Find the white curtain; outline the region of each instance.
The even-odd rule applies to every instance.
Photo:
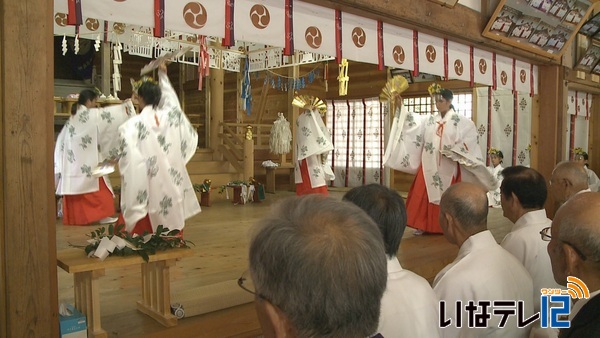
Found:
[[[568,118],[567,122],[566,139],[564,153],[564,159],[572,159],[572,149],[579,147],[588,153],[589,131],[589,117],[591,113],[592,105],[592,95],[584,92],[574,91],[568,91],[568,101],[567,112]]]
[[[479,142],[484,154],[487,158],[487,150],[492,147],[502,151],[504,157],[503,166],[520,165],[529,166],[530,158],[528,149],[531,138],[531,98],[528,93],[521,93],[503,89],[493,90],[489,87],[481,87],[476,89],[477,101],[477,125],[479,133]]]
[[[361,100],[336,100],[328,102],[327,126],[330,130],[334,145],[333,155],[329,159],[335,175],[335,179],[332,185],[338,187],[354,187],[372,183],[384,184],[382,159],[384,148],[384,139],[385,122],[388,110],[387,103],[380,103],[378,99],[363,99]]]

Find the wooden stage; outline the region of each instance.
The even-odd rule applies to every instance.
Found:
[[[185,239],[194,242],[193,255],[182,259],[171,270],[171,303],[181,303],[188,314],[204,312],[212,307],[219,307],[219,302],[243,304],[223,310],[184,318],[174,327],[167,328],[137,310],[136,303],[141,297],[140,267],[134,267],[107,269],[100,283],[100,304],[102,316],[102,326],[110,337],[261,337],[261,331],[252,303],[247,303],[251,298],[237,287],[234,281],[247,269],[247,254],[250,229],[255,222],[262,217],[277,200],[295,194],[287,191],[278,191],[274,194],[267,194],[265,202],[242,205],[235,205],[214,190],[211,194],[212,207],[202,207],[202,212],[188,221],[185,230]],[[458,249],[447,242],[443,235],[413,236],[413,229],[407,228],[400,248],[399,256],[402,266],[424,277],[431,282],[439,270],[454,259]],[[69,243],[76,245],[85,245],[86,235],[100,226],[65,226],[57,219],[57,249],[61,250],[69,247]],[[499,242],[510,229],[513,224],[503,217],[501,209],[490,209],[488,225]],[[73,276],[58,268],[59,302],[74,303]],[[332,197],[341,199],[344,191],[330,191]]]

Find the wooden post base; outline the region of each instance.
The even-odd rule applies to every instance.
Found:
[[[108,336],[107,332],[101,328],[99,288],[98,281],[99,277],[104,276],[105,272],[103,268],[96,270],[79,272],[74,274],[74,281],[75,307],[87,316],[87,325],[88,337],[103,338],[107,338]]]
[[[175,259],[161,261],[151,262],[142,265],[142,301],[137,301],[137,306],[138,310],[146,314],[165,326],[169,327],[177,325],[177,318],[171,314],[170,299],[170,267],[175,265]]]

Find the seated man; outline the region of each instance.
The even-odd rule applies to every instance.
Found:
[[[459,310],[467,308],[469,301],[479,302],[484,301],[519,300],[524,301],[524,318],[529,318],[533,313],[533,290],[531,277],[520,262],[497,243],[487,227],[488,210],[486,192],[480,187],[471,183],[459,183],[448,188],[442,196],[440,206],[440,224],[447,240],[460,248],[456,259],[438,273],[433,284],[434,291],[445,304],[445,314],[440,306],[441,317],[453,320],[448,326],[441,329],[442,337],[508,337],[515,338],[528,336],[530,328],[518,328],[516,316],[510,316],[502,329],[499,326],[502,316],[490,316],[483,328],[469,327],[469,317],[466,311],[456,314],[457,302],[462,302]],[[491,314],[494,308],[492,303],[487,310]]]
[[[529,272],[533,281],[534,298],[539,297],[541,288],[561,288],[554,281],[549,257],[546,249],[547,245],[539,237],[540,231],[550,226],[551,220],[547,218],[544,206],[547,195],[546,182],[542,175],[534,169],[521,166],[505,168],[502,173],[503,177],[501,188],[501,199],[504,216],[514,223],[510,233],[506,235],[502,242],[501,246],[515,256]],[[540,311],[540,303],[535,301],[534,306],[536,311]]]
[[[250,243],[249,256],[250,273],[255,287],[255,306],[265,337],[350,337],[363,338],[372,336],[376,332],[380,309],[380,303],[386,284],[386,261],[383,241],[375,223],[361,209],[350,203],[342,202],[316,194],[286,199],[269,215],[258,223]]]
[[[398,193],[384,186],[377,184],[368,185],[354,188],[344,195],[344,200],[352,202],[367,212],[378,226],[384,241],[386,254],[388,259],[387,265],[388,277],[386,290],[381,301],[381,313],[377,331],[385,337],[439,337],[438,315],[439,301],[428,282],[423,278],[412,272],[402,268],[396,256],[406,225],[407,216],[404,201]]]
[[[588,193],[574,196],[558,210],[552,224],[550,232],[546,230],[542,234],[542,238],[549,241],[547,248],[551,261],[555,281],[562,285],[566,285],[568,276],[577,277],[587,285],[591,296],[587,299],[573,299],[574,303],[569,316],[570,328],[561,329],[559,338],[574,337],[600,337],[600,218],[598,218],[598,210],[600,210],[600,193]]]
[[[564,161],[558,164],[554,169],[551,176],[549,189],[551,192],[553,197],[557,203],[561,204],[565,203],[568,199],[577,194],[590,191],[588,183],[588,177],[586,171],[579,163],[575,162]]]

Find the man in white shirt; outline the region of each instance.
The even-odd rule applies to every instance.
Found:
[[[502,173],[503,177],[501,188],[501,202],[504,216],[514,223],[510,233],[506,235],[500,245],[519,260],[531,275],[533,282],[533,293],[534,299],[540,295],[541,288],[561,288],[554,281],[550,260],[546,248],[546,243],[540,239],[539,233],[545,228],[550,226],[551,220],[547,218],[544,206],[547,195],[547,190],[545,180],[541,174],[533,169],[521,166],[507,167]],[[535,301],[534,306],[536,311],[540,311],[540,303]]]
[[[549,189],[554,197],[555,201],[561,204],[565,203],[568,199],[577,194],[586,192],[590,192],[587,173],[583,167],[576,162],[564,161],[558,164],[554,169],[550,181],[549,180],[550,185]]]
[[[377,331],[385,337],[425,337],[432,338],[439,337],[438,312],[439,300],[426,280],[413,272],[403,269],[396,256],[406,225],[407,218],[405,205],[401,196],[397,192],[376,183],[354,188],[345,194],[343,199],[353,203],[366,211],[378,226],[384,241],[387,258],[387,286],[381,301],[381,312]]]
[[[508,316],[504,327],[499,327],[503,316],[492,315],[478,327],[469,321],[473,318],[467,314],[468,301],[473,301],[480,313],[483,301],[492,302],[487,309],[488,315],[500,309],[500,305],[493,305],[495,301],[509,300],[522,301],[524,318],[529,318],[533,313],[533,290],[531,277],[520,262],[497,243],[487,227],[488,209],[486,191],[474,184],[464,182],[450,186],[442,196],[440,206],[440,224],[445,236],[450,243],[456,244],[460,248],[456,259],[438,273],[433,283],[434,291],[444,303],[440,308],[441,316],[448,326],[442,328],[442,337],[508,337],[515,338],[528,336],[530,327],[519,328],[517,316]],[[458,314],[456,310],[458,302],[462,302]]]
[[[568,276],[573,276],[578,278],[586,284],[590,294],[590,298],[575,299],[569,316],[570,328],[561,329],[559,338],[576,337],[600,337],[600,218],[598,218],[598,210],[600,210],[600,193],[588,193],[575,196],[565,203],[557,212],[551,227],[551,232],[543,231],[542,238],[549,241],[547,249],[550,256],[555,280],[562,285],[566,285]]]

